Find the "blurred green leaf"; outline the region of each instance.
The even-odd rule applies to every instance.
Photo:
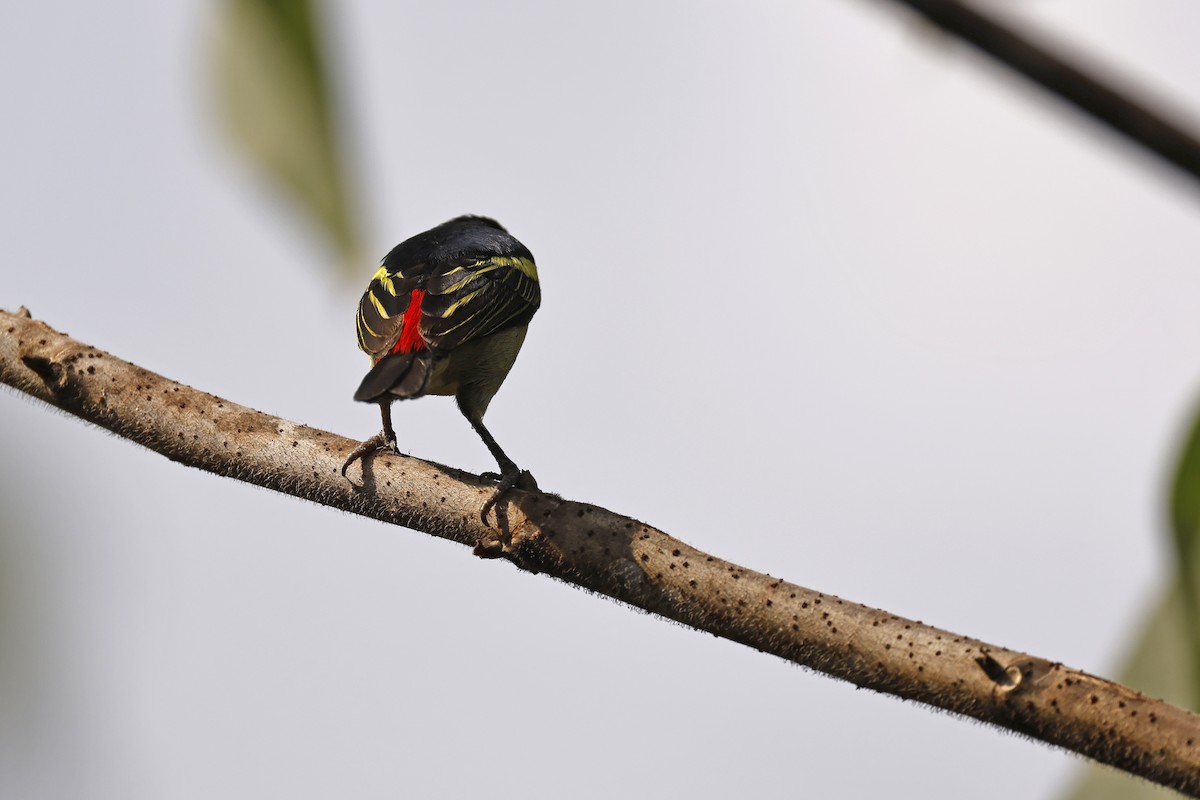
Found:
[[[1178,568],[1176,579],[1144,623],[1130,659],[1118,677],[1121,683],[1179,706],[1196,709],[1200,694],[1200,609],[1197,603],[1200,569],[1198,539],[1200,535],[1200,420],[1199,416],[1187,436],[1170,488],[1170,521]],[[1103,766],[1090,765],[1076,787],[1067,797],[1071,800],[1141,800],[1176,797],[1176,793]]]
[[[1171,488],[1170,507],[1170,520],[1176,553],[1185,614],[1185,628],[1181,628],[1181,636],[1186,630],[1186,640],[1190,646],[1192,697],[1200,697],[1200,606],[1197,602],[1200,579],[1200,565],[1198,541],[1200,534],[1200,416],[1196,416],[1176,468]]]
[[[1165,594],[1146,619],[1129,661],[1117,678],[1119,682],[1150,695],[1184,707],[1194,708],[1197,696],[1192,678],[1192,660],[1185,632],[1192,616],[1185,607],[1182,591],[1177,581]],[[1180,797],[1177,793],[1115,769],[1097,764],[1089,764],[1075,789],[1063,796],[1069,800],[1161,800]]]
[[[359,232],[354,211],[350,205],[345,161],[337,138],[336,105],[332,98],[328,64],[322,49],[318,10],[310,0],[223,0],[218,26],[215,58],[221,111],[232,140],[253,162],[318,223],[345,268],[355,264],[359,254]]]

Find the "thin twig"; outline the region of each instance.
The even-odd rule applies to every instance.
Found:
[[[1182,123],[1120,91],[1062,55],[1057,55],[1027,32],[1020,32],[1013,27],[959,0],[892,0],[913,10],[946,32],[969,43],[1006,66],[1172,164],[1196,179],[1200,179],[1200,139]]]
[[[1029,655],[997,647],[789,583],[713,557],[634,519],[548,494],[520,492],[498,506],[505,535],[481,524],[477,510],[493,488],[475,476],[409,457],[369,457],[354,484],[341,477],[339,469],[354,441],[259,412],[177,383],[77,341],[21,313],[0,312],[0,381],[184,464],[459,542],[486,556],[504,557],[525,570],[539,572],[847,681],[1016,731],[1200,797],[1200,717],[1105,680]]]

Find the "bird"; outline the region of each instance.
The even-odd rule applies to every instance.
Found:
[[[505,454],[482,420],[489,404],[511,369],[542,298],[533,253],[492,218],[471,215],[457,217],[397,244],[385,257],[360,300],[356,316],[358,347],[369,355],[373,363],[354,395],[355,400],[380,405],[383,431],[354,448],[341,468],[343,477],[351,465],[376,449],[397,452],[397,441],[391,418],[391,402],[430,395],[453,396],[459,409],[497,461],[500,473],[481,476],[498,482],[497,490],[481,508],[480,517],[486,527],[490,510],[511,488],[537,489],[536,480]]]

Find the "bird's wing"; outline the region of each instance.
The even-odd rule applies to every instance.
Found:
[[[409,277],[389,271],[387,267],[381,266],[372,279],[361,299],[356,317],[356,325],[359,348],[377,359],[392,351],[400,340],[409,306],[413,299],[413,293],[427,277],[418,270],[411,270]]]
[[[509,327],[526,324],[540,305],[540,290],[536,267],[532,259],[522,256],[505,256],[493,255],[452,264],[429,276],[423,287],[426,293],[421,303],[420,335],[430,349],[436,352],[446,352],[473,340],[492,334]]]

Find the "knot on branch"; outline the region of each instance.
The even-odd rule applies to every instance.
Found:
[[[62,392],[66,387],[66,372],[62,365],[45,357],[27,355],[21,357],[22,363],[29,369],[38,375],[47,386],[57,394]]]
[[[1006,692],[1014,689],[1022,682],[1022,674],[1019,666],[1013,665],[1006,667],[1002,664],[989,653],[985,653],[974,661],[998,688]]]

